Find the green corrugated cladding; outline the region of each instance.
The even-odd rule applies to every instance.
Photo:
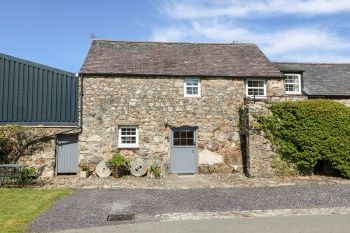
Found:
[[[0,53],[0,124],[38,125],[57,126],[78,126],[78,100],[79,96],[78,89],[78,78],[72,73],[9,56]]]

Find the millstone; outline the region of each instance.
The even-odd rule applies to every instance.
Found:
[[[101,161],[103,162],[98,163],[98,165],[97,165],[95,170],[97,175],[102,178],[105,178],[110,176],[111,174],[111,170],[106,166],[105,161]]]
[[[131,174],[138,177],[142,176],[146,174],[148,168],[148,164],[145,160],[140,158],[137,158],[131,162],[130,166],[130,170]]]

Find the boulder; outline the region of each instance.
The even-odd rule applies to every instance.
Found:
[[[218,173],[233,173],[234,169],[234,168],[228,165],[224,164],[219,164],[215,166],[215,172]]]
[[[215,170],[214,166],[208,165],[200,165],[199,168],[199,173],[204,174],[211,174],[215,172]]]
[[[201,151],[199,151],[199,165],[205,164],[210,165],[218,164],[219,163],[224,163],[223,156],[217,153],[205,149]]]

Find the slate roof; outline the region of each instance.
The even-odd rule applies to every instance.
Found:
[[[342,64],[310,63],[284,63],[276,62],[277,67],[283,72],[303,72],[303,90],[306,95],[313,96],[350,96],[350,64]]]
[[[257,77],[283,77],[280,72],[255,44],[242,43],[222,44],[198,43],[179,43],[145,42],[111,41],[105,40],[94,40],[80,71],[81,74],[109,74],[142,75],[210,76]]]

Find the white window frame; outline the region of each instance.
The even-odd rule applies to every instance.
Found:
[[[120,126],[118,126],[118,148],[138,148],[139,146],[139,127],[134,125],[135,126],[129,125],[131,126],[122,125]],[[123,137],[121,133],[123,128],[134,128],[136,129],[136,133],[135,137],[136,137],[135,143],[122,143],[122,137]]]
[[[258,79],[248,78],[250,79],[246,79],[246,96],[248,97],[252,97],[253,99],[254,95],[248,95],[248,90],[252,88],[252,87],[248,87],[248,81],[263,81],[264,83],[264,87],[260,88],[262,87],[253,87],[255,89],[263,89],[264,91],[264,95],[255,95],[255,98],[266,98],[267,96],[267,83],[266,79]]]
[[[284,84],[285,86],[285,91],[286,89],[285,93],[289,95],[301,94],[301,74],[293,73],[286,73],[284,74],[285,78]],[[288,83],[286,81],[287,76],[297,76],[298,78],[298,82],[297,84],[299,85],[299,91],[287,91],[286,86],[288,84],[290,85],[295,84],[297,83]]]
[[[201,80],[198,78],[186,78],[184,81],[184,97],[200,97],[201,95]],[[194,80],[198,81],[198,93],[196,94],[189,94],[188,95],[187,90],[188,84],[187,86],[187,81],[191,81],[189,80]]]

